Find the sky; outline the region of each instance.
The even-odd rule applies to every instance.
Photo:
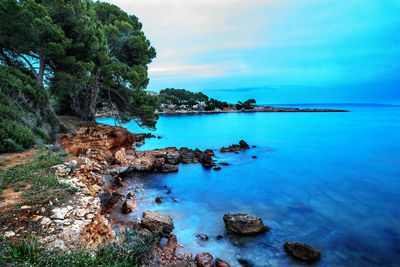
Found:
[[[143,24],[143,30],[157,52],[157,57],[149,66],[150,83],[147,90],[158,91],[165,88],[182,88],[194,91],[202,91],[212,97],[232,102],[254,98],[260,103],[332,103],[336,102],[357,103],[400,103],[400,0],[197,0],[110,0],[109,2],[118,6],[128,13],[136,15]]]

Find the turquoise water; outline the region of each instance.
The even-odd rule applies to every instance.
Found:
[[[243,139],[256,147],[239,154],[227,153],[223,154],[217,153],[217,160],[230,162],[231,166],[223,166],[221,171],[204,169],[200,164],[180,165],[179,173],[150,175],[141,180],[145,188],[142,210],[149,208],[165,212],[174,218],[178,242],[183,245],[183,249],[194,253],[208,251],[236,266],[238,256],[247,259],[257,266],[289,266],[302,264],[288,258],[283,249],[284,242],[289,241],[303,242],[321,250],[322,258],[315,266],[400,266],[400,107],[365,105],[331,106],[351,109],[349,113],[256,113],[162,116],[157,125],[156,135],[161,135],[163,139],[148,139],[141,150],[173,146],[206,149],[219,149]],[[222,218],[223,214],[230,211],[239,211],[261,216],[265,224],[273,228],[270,232],[256,237],[234,238],[226,235]],[[147,132],[131,123],[124,126],[133,132]],[[198,233],[208,234],[209,241],[200,241],[194,236]],[[161,196],[164,201],[160,206],[153,202],[155,196]],[[98,118],[99,122],[113,124],[112,119]],[[167,195],[163,185],[168,185],[172,192]],[[224,235],[223,240],[217,240],[216,235]]]

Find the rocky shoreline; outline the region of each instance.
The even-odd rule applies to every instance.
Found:
[[[113,240],[121,233],[128,229],[132,229],[138,231],[139,236],[148,237],[155,234],[159,240],[166,240],[165,244],[157,243],[147,266],[231,266],[221,258],[214,259],[211,253],[207,252],[198,253],[194,256],[189,253],[178,253],[180,247],[177,236],[172,233],[174,226],[173,220],[169,215],[146,209],[141,216],[130,217],[125,215],[138,212],[140,203],[136,198],[134,191],[125,195],[118,189],[124,187],[128,178],[133,174],[160,173],[177,172],[179,163],[200,163],[206,168],[222,169],[214,163],[214,151],[210,149],[204,150],[172,147],[146,151],[136,151],[134,145],[143,144],[146,138],[152,138],[156,136],[149,134],[134,134],[121,127],[98,124],[80,124],[72,133],[60,135],[59,144],[65,151],[71,154],[66,162],[52,167],[54,172],[62,182],[76,190],[72,198],[63,203],[55,205],[50,202],[46,207],[46,213],[34,215],[33,222],[39,224],[41,231],[36,235],[41,242],[51,248],[72,249],[85,247],[92,248]],[[235,235],[255,235],[265,233],[271,230],[268,226],[264,226],[261,217],[240,213],[228,213],[222,218],[225,224],[227,233]],[[302,261],[309,262],[319,259],[321,253],[311,247],[294,242],[288,242],[284,247],[287,253],[293,257]],[[242,140],[237,144],[221,148],[220,153],[236,153],[240,150],[247,150],[251,147]],[[246,266],[252,266],[247,259],[239,259],[239,264]],[[209,236],[198,233],[197,238],[201,240],[207,240]],[[112,215],[116,213],[125,216],[121,222]],[[161,204],[162,198],[156,198],[155,202]],[[230,165],[222,161],[220,165]],[[13,232],[9,232],[9,237],[13,237]]]

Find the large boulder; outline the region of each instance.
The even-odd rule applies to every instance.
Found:
[[[146,228],[152,231],[157,231],[160,235],[164,236],[168,236],[173,230],[174,229],[174,225],[173,221],[171,217],[160,212],[158,212],[150,210],[147,210],[143,212],[141,221],[141,225]]]
[[[321,256],[320,251],[308,245],[295,242],[286,242],[284,245],[285,250],[288,254],[294,258],[307,262],[312,262],[317,261],[320,257]]]
[[[269,227],[264,226],[263,222],[261,218],[257,216],[253,216],[243,213],[228,213],[223,216],[223,218],[227,231],[231,233],[243,235],[251,235],[256,234],[263,233],[269,230]]]
[[[195,262],[196,262],[198,267],[214,267],[214,263],[213,256],[208,252],[204,252],[202,253],[198,253],[195,257]]]
[[[129,198],[131,199],[126,199],[122,206],[122,213],[126,214],[138,211],[139,210],[137,202],[135,198]]]

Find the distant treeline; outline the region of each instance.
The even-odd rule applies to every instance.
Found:
[[[197,92],[197,93],[182,89],[167,88],[160,91],[159,96],[159,103],[166,105],[173,105],[178,108],[186,107],[192,109],[196,107],[198,109],[202,109],[206,111],[211,111],[217,109],[222,110],[226,108],[232,108],[240,110],[243,109],[252,109],[254,104],[257,102],[253,99],[250,99],[244,102],[238,101],[238,104],[228,104],[227,102],[218,100],[213,98],[209,98],[208,96],[201,92]]]

